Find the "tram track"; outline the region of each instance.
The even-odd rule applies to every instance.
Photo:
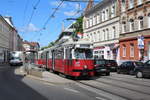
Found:
[[[146,87],[150,88],[150,85],[141,84],[141,83],[130,82],[126,80],[121,80],[108,77],[102,77],[105,79],[110,80],[114,80],[120,82],[122,82],[135,85]]]
[[[109,77],[111,77],[122,78],[132,80],[145,82],[149,82],[150,84],[150,81],[143,78],[139,78],[131,77],[133,78],[129,77],[120,76],[113,74]]]
[[[132,100],[132,99],[122,95],[115,93],[105,89],[97,87],[97,86],[92,85],[85,83],[81,81],[76,81],[77,83],[87,86],[92,87],[92,88],[100,90],[113,95],[117,96],[126,100]],[[106,97],[105,99],[107,99]]]
[[[141,99],[135,99],[137,100],[148,100],[150,99],[146,99],[150,97],[150,93],[148,91],[149,85],[147,88],[147,84],[144,88],[143,90],[141,87],[141,91],[139,87],[143,85],[135,84],[130,83],[132,82],[126,83],[132,86],[133,85],[135,85],[135,87],[131,88],[133,87],[127,87],[124,85],[120,86],[122,85],[118,85],[114,83],[110,83],[106,81],[95,80],[91,80],[89,81],[76,81],[77,83],[87,86],[92,87],[92,88],[100,90],[105,92],[116,96],[127,100],[132,100],[136,98],[140,98]],[[134,96],[130,95],[132,96],[128,96],[128,94],[134,94]],[[116,91],[117,89],[120,90],[121,88],[121,91],[120,92]],[[110,88],[108,87],[112,87],[112,89]],[[94,84],[92,83],[97,82]],[[125,91],[128,93],[123,92]],[[107,81],[109,79],[108,77]],[[147,92],[144,91],[146,90]],[[123,82],[122,80],[121,82]],[[137,89],[136,87],[137,85]],[[103,86],[100,86],[101,85]],[[116,90],[113,90],[114,89]]]
[[[138,90],[126,87],[114,84],[102,81],[96,80],[93,81],[99,82],[105,84],[110,85],[114,87],[118,87],[124,89],[125,89],[139,93],[143,94],[150,95],[150,93],[145,92]]]

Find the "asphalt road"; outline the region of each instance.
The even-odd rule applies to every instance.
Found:
[[[21,75],[15,74],[14,73],[15,68],[7,66],[0,66],[0,100],[150,100],[150,79],[139,79],[134,77],[136,76],[125,75],[113,73],[112,72],[110,76],[106,76],[96,77],[90,80],[78,80],[74,82],[71,84],[61,84],[49,83],[42,81],[29,77],[25,77]]]
[[[0,100],[95,100],[89,96],[83,93],[80,93],[80,92],[73,89],[68,86],[46,83],[41,81],[35,80],[31,78],[29,78],[19,75],[14,74],[14,70],[16,69],[8,66],[0,66]]]

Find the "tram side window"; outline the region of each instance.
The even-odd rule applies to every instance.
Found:
[[[66,49],[66,53],[65,56],[66,54],[66,59],[71,59],[72,58],[71,51],[70,49]]]
[[[49,58],[52,58],[52,52],[49,52]]]
[[[55,58],[58,59],[63,59],[63,54],[64,56],[63,50],[56,50],[55,53]]]
[[[49,52],[46,52],[46,57],[49,58]]]
[[[41,57],[39,58],[43,59],[43,53],[41,53]]]

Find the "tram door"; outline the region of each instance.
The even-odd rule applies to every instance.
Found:
[[[55,53],[53,49],[52,52],[52,70],[55,70],[55,54],[53,53]]]
[[[66,65],[65,63],[66,67],[65,70],[68,75],[69,73],[71,68],[72,62],[72,58],[71,49],[66,49],[66,54],[65,52],[66,58]]]
[[[49,56],[49,52],[47,50],[46,55],[46,70],[48,67],[48,62]]]

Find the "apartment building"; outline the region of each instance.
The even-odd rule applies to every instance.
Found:
[[[150,0],[119,0],[120,16],[121,14],[120,19],[120,24],[121,32],[119,42],[120,40],[120,60],[124,61],[127,60],[142,60],[146,61],[146,60],[150,59]]]
[[[10,39],[9,47],[11,51],[22,51],[22,42],[23,40],[18,33],[18,32],[14,25],[12,21],[12,17],[8,16],[5,16],[3,17],[6,21],[12,28],[12,30],[10,34],[10,38],[9,41]]]
[[[9,58],[9,52],[12,51],[17,51],[21,50],[22,46],[22,39],[17,32],[17,30],[15,28],[11,19],[11,17],[4,17],[0,15],[0,64],[3,63],[4,63],[8,62]]]
[[[90,1],[86,9],[84,13],[83,24],[83,28],[84,34],[83,38],[85,38],[89,39],[89,41],[93,42],[94,48],[94,57],[96,58],[113,59],[119,59],[119,32],[120,34],[119,17],[119,2],[116,0],[104,0],[92,7],[89,6],[93,3],[90,2],[93,0],[90,0]]]

